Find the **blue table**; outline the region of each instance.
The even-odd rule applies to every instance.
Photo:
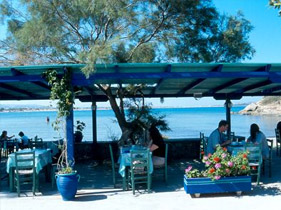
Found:
[[[245,150],[245,142],[233,142],[228,146],[227,147],[228,151],[233,155],[235,156],[236,155],[240,152],[244,152]]]
[[[35,160],[36,174],[37,178],[41,170],[45,167],[47,168],[46,173],[46,179],[48,180],[50,177],[50,166],[51,168],[52,159],[51,150],[49,149],[35,149]],[[14,179],[15,173],[14,173],[16,165],[15,164],[15,153],[13,153],[8,156],[6,172],[9,173],[10,191],[14,191]],[[34,150],[29,149],[25,149],[18,152],[29,152]],[[37,188],[38,186],[39,182],[38,184],[37,182]],[[38,178],[37,181],[38,183]]]

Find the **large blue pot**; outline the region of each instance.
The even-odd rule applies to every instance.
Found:
[[[80,179],[80,175],[75,172],[74,173],[68,174],[57,174],[56,177],[56,181],[58,190],[60,193],[62,197],[62,199],[66,201],[73,200],[75,197],[77,190],[78,183]]]

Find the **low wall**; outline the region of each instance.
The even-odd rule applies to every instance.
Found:
[[[98,161],[102,161],[106,159],[110,159],[109,146],[107,145],[112,144],[114,154],[116,159],[118,152],[118,146],[117,142],[99,142],[95,144],[91,142],[82,142],[80,143],[75,143],[75,161],[78,161],[86,159],[93,159]],[[169,144],[168,157],[168,161],[176,159],[195,159],[199,158],[200,148],[200,138],[183,138],[181,139],[168,139],[164,142]]]

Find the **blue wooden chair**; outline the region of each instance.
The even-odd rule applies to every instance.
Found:
[[[150,153],[151,152],[147,149],[145,150],[131,150],[130,154],[131,158],[131,165],[129,171],[129,176],[130,180],[129,185],[131,185],[133,193],[134,195],[135,193],[136,185],[141,184],[146,184],[148,192],[150,192],[151,186],[151,174],[149,173],[150,169],[149,159]]]
[[[32,149],[43,149],[44,147],[43,140],[42,138],[38,138],[36,135],[34,139],[35,140],[31,139],[29,141],[29,148]]]
[[[257,145],[251,143],[247,143],[246,145],[245,143],[245,150],[248,151],[249,151],[248,157],[249,163],[249,165],[251,169],[251,175],[252,177],[255,176],[257,177],[257,185],[259,185],[261,172],[262,162],[263,161],[262,157],[261,148],[261,144],[257,144]]]
[[[202,158],[204,155],[206,151],[206,144],[205,140],[204,133],[200,132],[200,148],[199,155],[199,159],[203,159]]]
[[[117,166],[118,168],[118,166],[115,160],[113,151],[112,144],[108,144],[109,146],[110,155],[111,161],[112,173],[112,177],[114,188],[116,187],[116,171],[118,171]]]
[[[263,174],[265,173],[265,169],[266,165],[268,166],[269,176],[270,178],[272,174],[272,158],[273,140],[271,139],[267,139],[267,142],[269,150],[269,158],[265,159],[263,159]]]
[[[16,165],[15,172],[15,186],[17,190],[18,196],[19,197],[20,197],[21,187],[21,185],[26,184],[30,184],[32,185],[32,189],[33,195],[35,195],[36,185],[36,180],[35,161],[35,151],[30,151],[32,152],[16,152],[15,155],[15,161]]]

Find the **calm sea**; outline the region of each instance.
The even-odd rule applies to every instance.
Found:
[[[207,136],[218,126],[218,122],[222,119],[225,119],[225,107],[202,107],[198,108],[164,108],[154,109],[153,112],[160,115],[166,115],[166,119],[172,131],[162,133],[171,138],[182,138],[199,137],[199,132],[204,132]],[[55,131],[54,131],[51,124],[55,120],[56,112],[52,111],[42,111],[38,112],[16,112],[0,113],[0,130],[7,130],[9,135],[17,135],[21,130],[30,138],[37,136],[41,137],[46,140],[50,140],[54,137],[58,137],[60,135]],[[250,116],[246,115],[232,114],[232,131],[234,131],[236,135],[247,136],[249,135],[249,128],[252,123],[257,123],[262,131],[268,136],[274,136],[274,129],[277,123],[281,118],[277,116]],[[110,140],[112,136],[120,136],[120,130],[114,116],[113,110],[97,110],[97,131],[98,141],[105,141]],[[84,141],[92,141],[92,127],[91,110],[74,111],[74,119],[82,121],[86,123],[86,127],[84,131]],[[233,107],[231,111],[237,112],[245,107]],[[50,123],[46,122],[47,115],[50,119]]]

